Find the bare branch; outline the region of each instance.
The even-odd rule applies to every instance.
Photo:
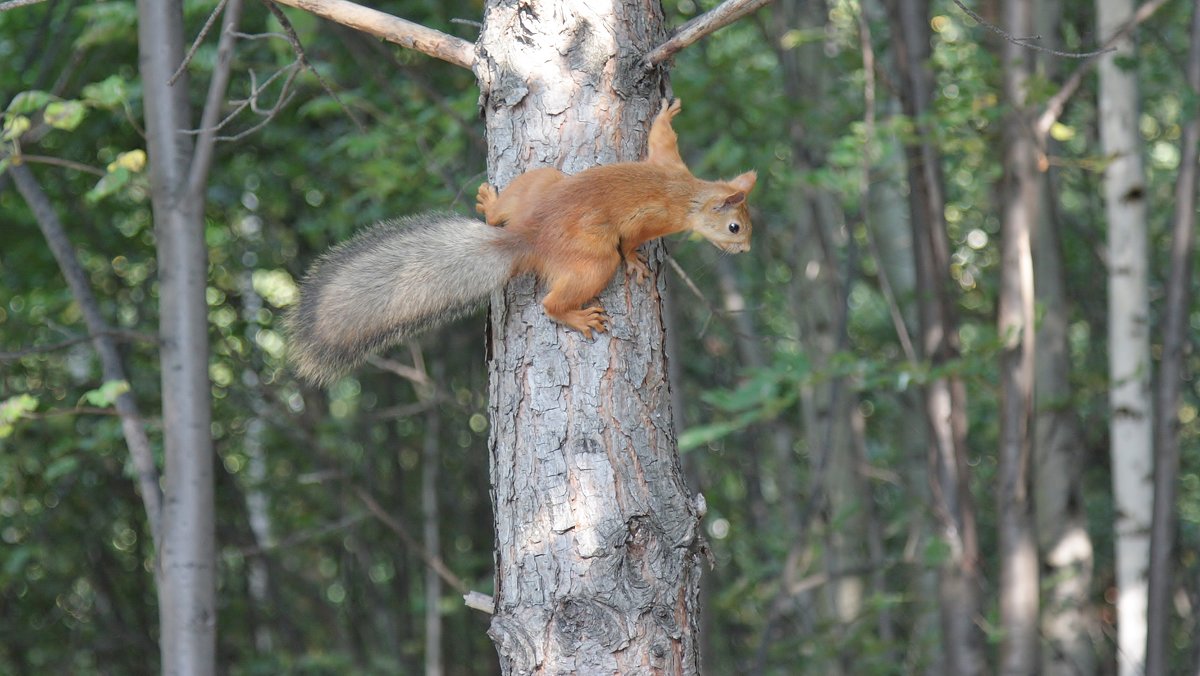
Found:
[[[478,610],[490,615],[495,614],[495,602],[493,597],[477,591],[471,591],[463,595],[464,603],[467,607]]]
[[[85,335],[72,338],[45,345],[38,345],[9,352],[0,352],[0,362],[7,361],[14,361],[30,355],[52,352],[67,348],[80,343],[95,339],[93,335]],[[140,341],[157,344],[158,337],[134,331],[110,329],[99,333],[100,335],[128,342]]]
[[[53,206],[28,167],[22,164],[14,164],[8,171],[22,196],[28,204],[49,246],[59,265],[83,316],[94,346],[100,358],[103,378],[107,381],[129,381],[114,342],[108,335],[111,331],[104,319],[84,271]],[[156,547],[161,544],[161,525],[162,498],[157,467],[141,415],[131,391],[118,395],[114,403],[137,475],[138,484],[151,533]]]
[[[733,22],[769,4],[772,0],[727,0],[714,9],[685,23],[665,42],[645,56],[645,65],[647,69],[655,67],[700,39]]]
[[[466,594],[469,590],[464,581],[449,569],[438,555],[429,552],[408,532],[407,528],[388,513],[365,489],[360,487],[356,489],[357,495],[371,513],[398,536],[411,549],[416,553],[445,581],[461,593]]]
[[[376,36],[388,41],[470,70],[475,62],[475,48],[473,44],[460,38],[345,0],[274,0],[278,3],[304,10],[330,20]]]
[[[105,176],[106,172],[101,169],[70,160],[49,156],[23,154],[13,157],[13,159],[25,162],[59,166],[99,176]]]
[[[200,123],[201,132],[196,142],[185,185],[190,194],[200,201],[207,181],[216,142],[216,131],[211,129],[220,115],[220,109],[225,99],[232,67],[233,53],[237,38],[235,34],[242,14],[242,0],[221,0],[221,4],[225,6],[220,36],[218,41],[216,62],[212,73]],[[216,16],[215,11],[208,21]]]
[[[168,81],[168,85],[173,85],[183,73],[193,58],[200,45],[210,30],[216,19],[221,13],[226,4],[227,0],[220,0],[217,5],[211,13],[175,72]]]
[[[0,2],[0,12],[8,11],[9,10],[40,3],[46,0],[8,0],[5,2]]]
[[[432,383],[427,373],[422,369],[407,365],[395,360],[379,356],[372,356],[367,359],[368,363],[375,367],[392,373],[400,377],[411,381],[414,385],[423,386],[428,386]]]
[[[1112,51],[1116,48],[1109,47],[1090,52],[1067,52],[1044,47],[1033,43],[1041,39],[1041,36],[1017,37],[1000,27],[987,21],[975,12],[965,6],[961,0],[952,0],[960,9],[980,25],[985,27],[1005,40],[1015,45],[1053,55],[1065,58],[1088,59]]]
[[[278,6],[271,0],[263,0],[263,2],[279,22],[284,29],[286,37],[298,59],[314,76],[325,91],[334,99],[360,131],[365,131],[363,124],[345,103],[338,96],[313,65],[309,61],[301,43],[290,21]]]
[[[1034,129],[1037,136],[1039,145],[1044,146],[1045,138],[1051,128],[1061,115],[1067,102],[1074,94],[1082,83],[1083,79],[1099,62],[1093,58],[1081,64],[1056,93],[1047,100],[1044,110],[1037,119]],[[1135,28],[1154,14],[1167,0],[1150,0],[1138,8],[1132,17],[1118,28],[1101,46],[1104,53],[1115,48],[1116,43],[1123,39]]]

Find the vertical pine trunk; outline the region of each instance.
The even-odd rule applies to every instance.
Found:
[[[1115,505],[1117,652],[1119,676],[1134,676],[1143,673],[1147,634],[1147,573],[1152,505],[1152,430],[1148,320],[1146,189],[1141,155],[1142,141],[1138,127],[1138,88],[1136,72],[1117,61],[1133,57],[1133,38],[1119,41],[1116,52],[1099,57],[1099,123],[1103,154],[1112,159],[1104,172],[1104,197],[1108,226],[1109,360],[1112,469]],[[1097,0],[1098,34],[1108,36],[1133,13],[1133,0]]]
[[[1002,640],[1000,651],[1000,672],[1007,674],[1035,674],[1039,667],[1039,578],[1037,544],[1034,528],[1030,476],[1031,471],[1035,329],[1031,233],[1038,211],[1040,180],[1035,167],[1036,148],[1026,96],[1034,56],[1033,51],[1006,41],[1003,47],[1005,97],[1011,108],[1005,127],[1005,167],[1001,232],[1002,265],[998,306],[998,333],[1004,347],[1000,358],[1001,404],[998,498],[1000,568],[999,603]],[[1005,28],[1014,35],[1032,35],[1033,11],[1032,0],[1006,0],[1003,10]]]
[[[497,542],[495,612],[489,632],[498,647],[502,673],[698,673],[699,507],[686,491],[676,450],[665,361],[660,277],[638,286],[619,273],[600,298],[612,318],[611,331],[590,340],[550,322],[539,303],[545,289],[526,275],[493,299],[490,336],[491,466]],[[534,2],[519,5],[493,0],[487,4],[477,67],[489,137],[489,179],[501,188],[521,171],[539,166],[556,166],[571,174],[596,164],[642,157],[646,132],[664,86],[662,72],[643,72],[640,57],[664,37],[660,4],[628,0],[593,4]],[[648,255],[656,271],[662,257],[661,245],[652,245]]]

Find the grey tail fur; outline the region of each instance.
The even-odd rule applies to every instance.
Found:
[[[364,361],[372,353],[470,312],[510,278],[517,253],[506,231],[471,218],[443,213],[432,213],[381,222],[328,251],[312,267],[301,285],[299,302],[289,313],[286,322],[290,336],[289,355],[301,378],[324,385]]]

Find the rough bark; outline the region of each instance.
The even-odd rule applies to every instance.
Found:
[[[1193,111],[1193,117],[1186,123],[1182,140],[1180,169],[1176,184],[1170,264],[1164,312],[1163,344],[1156,395],[1154,440],[1155,444],[1154,493],[1148,584],[1148,634],[1146,672],[1150,674],[1166,673],[1169,662],[1167,653],[1172,609],[1174,536],[1177,527],[1176,500],[1180,457],[1178,416],[1181,384],[1187,376],[1183,352],[1188,342],[1189,307],[1191,294],[1198,151],[1200,147],[1200,118]],[[1200,94],[1200,0],[1193,3],[1190,50],[1187,65],[1187,79],[1193,95]]]
[[[497,644],[502,673],[698,673],[699,509],[685,490],[672,425],[661,309],[661,244],[648,247],[655,275],[648,285],[635,285],[620,274],[599,297],[612,318],[611,331],[590,340],[550,322],[539,303],[544,290],[527,276],[513,281],[493,302],[490,336],[490,452],[497,541],[495,611],[489,633]],[[664,79],[659,71],[644,72],[641,58],[664,37],[660,5],[633,1],[587,5],[536,2],[525,6],[495,1],[487,4],[476,66],[488,131],[490,181],[501,188],[523,169],[554,165],[571,174],[594,164],[639,158]]]
[[[1002,641],[1000,648],[1000,672],[1007,674],[1035,674],[1039,667],[1039,573],[1031,488],[1035,337],[1034,292],[1031,234],[1038,211],[1040,180],[1036,170],[1036,147],[1026,89],[1032,70],[1033,52],[1010,42],[1003,43],[1004,91],[1011,109],[1005,124],[1005,167],[1001,232],[1001,274],[998,304],[998,331],[1003,347],[1000,357],[1000,428],[998,502],[1000,569],[999,604]],[[1030,35],[1033,29],[1033,8],[1031,0],[1006,0],[1003,10],[1005,29],[1015,35]]]
[[[1151,445],[1152,435],[1148,317],[1146,190],[1141,154],[1142,142],[1138,127],[1138,87],[1136,73],[1116,62],[1133,56],[1133,39],[1119,40],[1116,52],[1099,57],[1099,124],[1103,155],[1112,159],[1104,172],[1104,199],[1108,225],[1108,319],[1112,473],[1114,490],[1116,565],[1117,656],[1119,676],[1134,676],[1143,673],[1146,644],[1147,571],[1153,494]],[[1098,34],[1109,35],[1133,14],[1132,0],[1097,0]]]
[[[930,47],[929,8],[926,0],[889,0],[888,6],[903,112],[917,123],[918,138],[907,146],[910,217],[916,273],[920,356],[936,366],[952,360],[959,355],[958,320],[949,291],[950,256],[944,216],[945,198],[940,156],[923,121],[932,103],[932,74],[929,69]],[[974,507],[969,490],[966,441],[967,431],[965,386],[954,375],[932,379],[924,388],[924,407],[929,440],[933,508],[940,536],[949,554],[939,571],[939,599],[945,672],[964,675],[984,672],[983,637],[977,622],[981,614],[981,589]]]

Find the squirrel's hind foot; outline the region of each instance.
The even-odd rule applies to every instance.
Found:
[[[594,306],[575,310],[570,310],[553,317],[557,321],[581,333],[588,339],[592,339],[592,331],[602,333],[607,331],[607,325],[610,320],[602,306]]]
[[[498,199],[498,193],[496,189],[488,183],[481,184],[477,192],[476,211],[484,216],[486,222],[490,225],[497,226],[501,225],[501,220],[497,217],[488,214],[493,207]]]

